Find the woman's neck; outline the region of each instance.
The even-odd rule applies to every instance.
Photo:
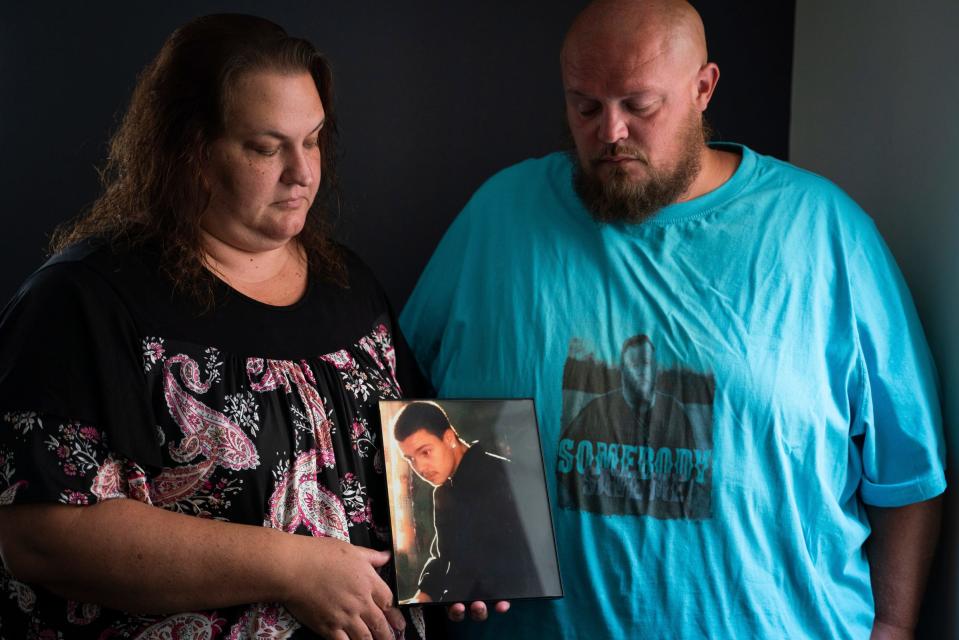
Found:
[[[307,284],[307,261],[305,253],[296,239],[274,249],[254,252],[245,250],[229,244],[204,231],[203,238],[206,266],[213,274],[244,295],[269,305],[286,306],[297,302],[305,292]]]

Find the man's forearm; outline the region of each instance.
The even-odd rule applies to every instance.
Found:
[[[916,625],[930,565],[935,552],[940,528],[942,504],[940,496],[931,500],[896,508],[866,507],[873,530],[866,547],[869,559],[877,625],[881,623],[897,629],[912,630]]]

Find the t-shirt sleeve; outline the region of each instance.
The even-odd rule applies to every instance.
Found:
[[[84,424],[94,426],[108,436],[111,448],[117,454],[148,466],[159,467],[162,463],[152,410],[146,396],[141,351],[134,322],[116,292],[100,274],[80,262],[53,262],[34,274],[21,288],[0,315],[0,412],[28,411],[67,417]]]
[[[849,281],[856,321],[860,366],[859,379],[861,391],[852,426],[852,435],[861,440],[862,474],[860,493],[865,504],[883,507],[903,506],[935,497],[945,490],[944,448],[938,386],[934,364],[910,293],[892,255],[871,220],[865,219],[856,234],[849,264]]]

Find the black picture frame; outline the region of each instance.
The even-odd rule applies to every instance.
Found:
[[[563,595],[534,400],[530,399],[406,399],[379,401],[396,573],[396,598],[399,605],[548,598],[557,598]],[[454,435],[446,434],[443,419]]]

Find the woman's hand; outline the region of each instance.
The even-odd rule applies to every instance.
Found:
[[[351,545],[335,539],[294,536],[291,541],[289,563],[298,570],[291,573],[290,594],[283,603],[291,613],[303,624],[332,640],[356,639],[394,640],[393,628],[401,632],[406,626],[401,612],[392,606],[392,592],[375,570],[389,561],[390,553]]]

